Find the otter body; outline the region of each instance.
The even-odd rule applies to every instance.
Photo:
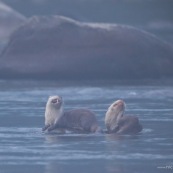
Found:
[[[45,117],[45,126],[43,129],[43,131],[48,130],[46,131],[51,131],[56,129],[60,129],[69,130],[78,133],[93,133],[99,131],[100,129],[98,126],[97,120],[95,114],[91,111],[87,109],[76,109],[64,112],[63,109],[63,103],[62,98],[61,98],[58,96],[52,96],[54,97],[50,97],[48,101],[46,106]],[[59,104],[56,104],[56,99],[58,100],[59,98]]]
[[[95,114],[91,111],[87,109],[76,109],[72,110],[64,112],[64,113],[60,120],[55,124],[55,128],[64,128],[71,131],[79,133],[93,133],[99,130],[97,120]]]
[[[124,101],[120,100],[118,100],[115,102],[109,107],[107,112],[106,113],[105,120],[105,124],[107,129],[107,133],[125,134],[135,134],[140,132],[141,130],[142,132],[142,126],[139,122],[139,121],[138,117],[134,116],[130,116],[124,115],[125,109],[125,105]]]
[[[142,126],[139,122],[139,121],[138,117],[134,116],[129,116],[125,115],[121,118],[120,119],[118,123],[118,128],[116,132],[118,134],[136,134],[142,131]]]

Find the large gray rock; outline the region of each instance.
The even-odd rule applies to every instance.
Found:
[[[20,24],[24,22],[26,18],[22,15],[10,7],[0,1],[0,50],[3,45],[4,47],[4,45],[8,40],[11,33],[18,27],[19,27]]]
[[[140,79],[149,78],[172,77],[173,73],[173,47],[150,34],[132,27],[119,25],[86,23],[78,22],[71,19],[60,16],[52,16],[50,17],[34,17],[30,19],[13,34],[7,46],[0,57],[0,77],[29,78],[68,79]]]

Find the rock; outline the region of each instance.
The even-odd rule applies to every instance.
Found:
[[[22,15],[11,8],[5,4],[1,2],[0,3],[0,27],[1,25],[0,30],[0,47],[4,45],[7,42],[10,35],[17,27],[19,27],[20,24],[24,22],[26,18]]]
[[[167,43],[163,42],[153,35],[129,26],[110,24],[84,23],[60,16],[39,17],[35,16],[30,19],[15,32],[12,35],[8,44],[1,55],[0,60],[0,78],[29,78],[52,79],[70,79],[74,80],[87,79],[87,80],[92,79],[110,80],[115,79],[142,79],[168,77],[172,77],[173,73],[173,47]]]

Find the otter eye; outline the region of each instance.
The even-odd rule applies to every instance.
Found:
[[[58,99],[54,99],[50,102],[54,103],[57,103]]]

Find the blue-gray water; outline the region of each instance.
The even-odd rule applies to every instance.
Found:
[[[0,81],[0,173],[31,173],[35,172],[40,173],[67,173],[71,172],[90,173],[110,173],[149,172],[153,173],[162,172],[173,172],[173,86],[153,85],[141,86],[124,86],[112,84],[108,85],[84,85],[54,82],[12,81]],[[97,115],[101,127],[104,127],[104,118],[106,110],[113,101],[119,99],[124,99],[127,106],[126,114],[134,114],[138,116],[144,128],[142,133],[134,136],[120,136],[104,134],[67,134],[63,135],[53,134],[42,134],[41,129],[44,125],[44,111],[46,102],[49,95],[54,95],[57,94],[63,96],[66,110],[74,108],[85,107],[92,109]]]

